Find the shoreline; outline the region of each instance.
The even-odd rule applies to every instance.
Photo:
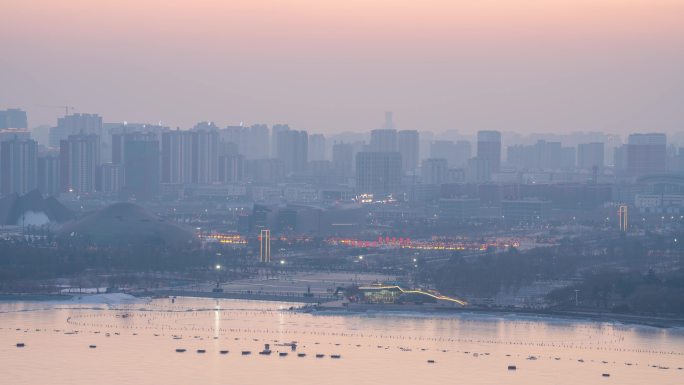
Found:
[[[551,309],[493,308],[471,307],[422,307],[422,305],[366,305],[353,307],[331,306],[329,301],[324,302],[319,298],[301,296],[264,294],[253,293],[249,294],[225,292],[204,292],[165,290],[157,291],[139,291],[126,293],[136,297],[168,298],[175,297],[249,300],[286,303],[293,304],[304,304],[299,308],[293,310],[313,313],[326,311],[342,313],[359,314],[370,312],[378,312],[390,315],[394,313],[437,314],[478,314],[495,316],[514,315],[545,318],[555,318],[596,322],[615,322],[660,328],[684,327],[684,318],[661,316],[652,316],[594,311],[576,311]],[[0,302],[34,302],[67,301],[72,300],[78,296],[62,294],[6,293],[0,293]],[[81,298],[90,294],[82,294]]]
[[[343,312],[363,314],[369,311],[385,314],[399,313],[434,314],[476,314],[496,316],[502,317],[506,315],[573,320],[579,320],[598,323],[607,322],[617,322],[626,324],[664,328],[684,327],[684,318],[656,316],[649,316],[603,312],[575,312],[563,310],[522,309],[510,308],[505,309],[472,307],[456,308],[436,308],[400,307],[396,306],[388,307],[381,305],[374,305],[361,308],[348,308],[320,306],[312,308],[316,311],[322,311]]]

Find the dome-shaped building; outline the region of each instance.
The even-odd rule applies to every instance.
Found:
[[[59,232],[59,237],[63,239],[68,238],[78,238],[97,244],[131,244],[142,243],[161,244],[176,247],[193,245],[198,239],[192,231],[175,223],[167,221],[151,213],[137,204],[121,202],[113,204],[76,220],[65,224]]]

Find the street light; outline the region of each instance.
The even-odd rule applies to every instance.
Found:
[[[211,291],[216,292],[221,292],[224,290],[220,288],[220,271],[222,267],[220,264],[216,264],[215,266],[216,276],[216,287]]]

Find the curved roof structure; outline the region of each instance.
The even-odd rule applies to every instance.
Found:
[[[365,291],[384,290],[394,290],[398,291],[403,294],[411,294],[422,295],[430,297],[434,299],[444,301],[456,303],[462,306],[466,306],[468,302],[455,298],[449,297],[433,291],[426,291],[418,289],[404,289],[397,285],[373,285],[367,286],[359,287],[359,290]]]
[[[98,244],[115,244],[156,243],[171,246],[186,246],[198,241],[193,232],[177,224],[156,216],[140,206],[132,203],[115,203],[91,214],[64,225],[59,234],[62,238],[71,237],[79,237]]]

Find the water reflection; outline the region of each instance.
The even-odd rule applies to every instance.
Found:
[[[173,303],[167,299],[125,304],[23,303],[0,303],[0,359],[7,374],[18,384],[52,383],[61,384],[98,383],[102,384],[129,383],[226,383],[260,384],[265,382],[290,383],[372,384],[392,382],[396,384],[448,382],[533,384],[538,383],[575,384],[612,381],[622,384],[680,384],[684,379],[684,371],[677,369],[684,365],[684,330],[509,315],[504,317],[481,314],[387,314],[383,313],[353,314],[328,313],[310,314],[287,311],[291,304],[260,302],[179,298]],[[292,353],[286,357],[240,356],[240,350],[261,351],[265,342],[282,351],[290,349],[276,344],[298,341],[298,352],[308,353],[304,358]],[[330,360],[331,354],[341,354],[341,360]],[[14,345],[23,341],[27,346],[20,350]],[[326,358],[315,359],[316,353],[324,354]],[[508,365],[515,365],[517,370],[509,372]],[[207,354],[197,354],[196,350],[205,350]],[[38,371],[31,363],[40,363]],[[87,349],[92,343],[98,349]],[[186,353],[175,353],[181,347]],[[231,354],[219,354],[228,349]]]

